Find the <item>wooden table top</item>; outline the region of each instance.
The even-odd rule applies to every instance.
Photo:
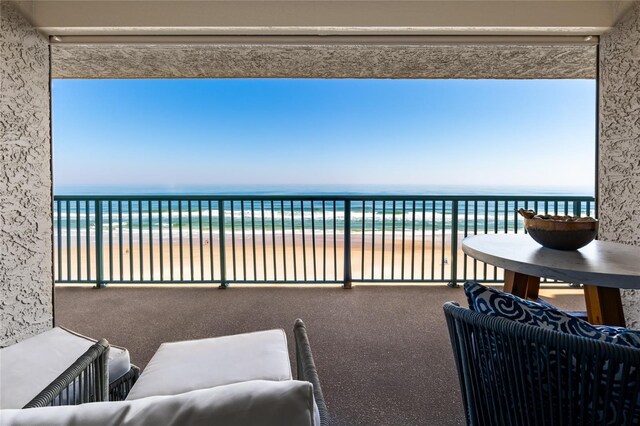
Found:
[[[576,251],[564,251],[545,248],[537,243],[526,234],[488,234],[486,235],[476,235],[465,238],[462,243],[464,253],[478,260],[504,269],[523,274],[570,282],[617,288],[640,289],[640,247],[611,242],[595,241]]]

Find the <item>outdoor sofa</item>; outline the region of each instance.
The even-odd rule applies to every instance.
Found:
[[[95,343],[65,371],[25,404],[25,408],[3,405],[0,414],[0,425],[37,425],[41,424],[80,425],[206,425],[214,424],[253,425],[295,425],[328,426],[330,422],[304,324],[301,320],[296,320],[294,327],[296,350],[297,380],[292,374],[285,334],[283,330],[271,330],[205,339],[162,344],[139,377],[132,365],[120,379],[129,374],[132,378],[124,384],[119,379],[110,390],[107,384],[116,363],[109,362],[112,347],[103,339]],[[1,375],[13,365],[5,361],[4,351],[26,343],[26,349],[34,349],[33,337],[0,352]],[[2,394],[20,388],[20,382],[10,383],[3,378]],[[56,352],[56,345],[52,344],[51,348],[38,351],[37,356],[46,360],[48,350]],[[21,389],[22,400],[13,399],[12,405],[27,398],[25,390]],[[108,401],[111,395],[120,401]],[[15,374],[8,378],[16,380]]]

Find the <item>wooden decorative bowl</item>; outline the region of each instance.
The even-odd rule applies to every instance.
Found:
[[[524,217],[525,227],[528,233],[533,239],[544,247],[559,250],[576,250],[585,246],[595,239],[598,233],[598,220],[591,218],[578,218],[570,216],[551,216],[537,215],[533,212],[520,210],[520,214]]]

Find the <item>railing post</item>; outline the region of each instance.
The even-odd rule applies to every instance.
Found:
[[[104,266],[103,251],[103,229],[102,206],[102,200],[96,198],[94,207],[95,213],[95,245],[96,267],[96,288],[104,288],[105,284],[103,281]]]
[[[226,254],[225,231],[224,202],[224,200],[220,199],[218,202],[218,219],[219,237],[220,265],[221,283],[219,287],[221,289],[226,289],[228,285],[226,279]]]
[[[457,283],[457,270],[458,248],[458,200],[456,199],[452,201],[452,216],[451,239],[451,280],[448,284],[449,287],[454,288],[458,288],[459,286]]]
[[[581,216],[581,202],[579,201],[574,201],[573,204],[573,216]]]
[[[573,216],[582,216],[581,201],[574,201],[572,206],[573,210]],[[569,283],[569,287],[572,288],[581,288],[581,284],[579,283],[571,282],[573,283]]]
[[[344,279],[343,288],[348,289],[352,288],[351,254],[351,200],[345,200],[344,217],[344,236],[343,240],[344,250]]]

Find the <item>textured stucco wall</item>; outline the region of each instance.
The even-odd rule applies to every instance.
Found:
[[[48,43],[16,11],[12,5],[5,1],[0,1],[0,346],[5,346],[50,328],[53,316],[51,242],[51,170],[49,62]]]
[[[599,186],[600,196],[600,208],[599,212],[601,223],[600,238],[638,246],[640,252],[640,2],[617,24],[615,28],[601,38],[600,135]],[[627,326],[640,329],[640,290],[627,290],[622,293]]]
[[[52,74],[54,78],[235,78],[244,77],[267,78],[507,78],[527,79],[548,78],[595,78],[596,61],[595,46],[591,45],[337,45],[300,45],[142,44],[135,45],[109,44],[102,45],[58,44],[52,46]]]

